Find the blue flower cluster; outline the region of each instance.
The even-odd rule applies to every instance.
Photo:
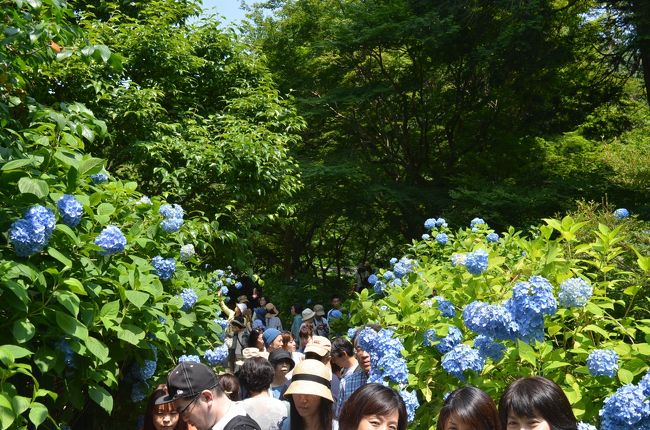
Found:
[[[242,285],[239,282],[240,287],[237,287],[237,283],[234,278],[236,277],[229,266],[227,272],[222,269],[218,269],[213,272],[210,278],[210,290],[213,291],[217,290],[221,291],[222,296],[226,297],[229,292],[229,287],[234,286],[239,289]]]
[[[434,228],[441,227],[447,227],[447,224],[445,219],[441,218],[436,218],[438,219],[432,218],[428,218],[430,219],[425,220],[424,225],[425,228],[430,230]]]
[[[226,319],[220,318],[216,318],[213,322],[221,327],[221,331],[220,338],[223,341],[225,338],[226,334],[226,330],[229,324],[229,323]],[[260,320],[256,320],[254,321],[258,321]]]
[[[417,409],[420,405],[418,400],[416,390],[410,392],[406,390],[401,390],[400,395],[405,403],[407,414],[407,419],[409,423],[413,421],[415,417],[415,413]]]
[[[371,359],[371,368],[368,379],[368,383],[373,382],[385,384],[387,380],[400,384],[407,384],[408,372],[406,362],[401,353],[403,346],[400,340],[393,338],[394,330],[384,329],[377,332],[367,327],[357,334],[357,345],[369,354]]]
[[[34,205],[26,213],[23,218],[16,221],[12,224],[9,230],[9,239],[13,245],[18,256],[23,257],[27,257],[43,250],[49,241],[56,224],[54,212],[50,209],[39,205]]]
[[[534,340],[543,340],[544,334],[544,315],[553,315],[557,310],[557,302],[553,294],[553,287],[548,280],[540,276],[533,276],[526,282],[519,282],[514,286],[512,296],[505,304],[506,309],[511,313],[518,326],[517,338],[518,337],[527,342]]]
[[[180,247],[180,257],[181,261],[186,261],[193,257],[195,254],[195,249],[193,244],[186,244]]]
[[[425,241],[430,239],[430,235],[426,233],[424,233],[423,235],[422,233],[421,239]]]
[[[75,354],[73,350],[65,339],[62,339],[55,343],[55,348],[59,350],[63,354],[63,358],[65,365],[69,368],[76,368],[75,359]]]
[[[441,364],[443,369],[463,382],[466,379],[464,373],[469,370],[479,373],[482,371],[485,363],[485,358],[480,354],[478,350],[472,348],[464,344],[460,344],[455,346],[452,350],[448,352],[442,357]]]
[[[198,297],[196,293],[193,289],[189,288],[184,288],[180,295],[183,301],[182,310],[187,312],[192,308],[198,299]]]
[[[101,255],[111,255],[123,251],[127,242],[125,237],[119,228],[113,225],[106,226],[95,240],[95,244],[102,248]]]
[[[241,289],[243,285],[241,282],[237,281],[236,283],[235,281],[235,288],[237,289]]]
[[[584,307],[593,294],[593,288],[588,282],[581,278],[576,277],[567,279],[561,283],[558,295],[558,299],[560,306],[567,308],[576,307]]]
[[[139,200],[135,202],[135,205],[138,206],[150,206],[152,205],[152,201],[151,200],[148,196],[144,195],[139,199]]]
[[[503,305],[495,305],[479,301],[474,301],[466,306],[463,311],[463,321],[468,328],[476,333],[490,338],[502,340],[513,339],[515,338],[519,328],[511,313]]]
[[[621,387],[612,395],[606,398],[600,411],[601,427],[602,430],[644,430],[650,429],[650,404],[647,398],[648,397],[640,385],[627,384]]]
[[[595,426],[582,422],[578,422],[577,425],[577,430],[598,430]]]
[[[452,265],[455,267],[459,266],[463,266],[466,262],[467,254],[461,253],[455,253],[450,257]]]
[[[353,327],[348,329],[347,334],[348,339],[353,339],[357,331],[357,328],[355,327]]]
[[[108,181],[108,175],[104,173],[98,173],[90,176],[93,183],[97,185],[105,182]]]
[[[489,233],[486,237],[487,241],[493,243],[498,242],[499,238],[499,235],[495,232],[491,232],[493,233]]]
[[[193,362],[200,363],[200,359],[199,356],[195,355],[181,355],[178,360],[180,362],[178,363],[185,362]]]
[[[221,288],[221,295],[223,296],[227,296],[229,292],[228,286],[224,285]]]
[[[417,263],[414,260],[403,257],[398,262],[394,264],[393,269],[394,273],[397,278],[402,278],[408,274],[412,272]]]
[[[437,296],[433,298],[435,299],[438,305],[438,309],[444,317],[452,318],[456,315],[456,311],[454,305],[443,297],[441,296]]]
[[[618,355],[614,350],[608,349],[597,349],[592,351],[588,356],[586,363],[589,373],[593,376],[605,376],[611,378],[617,375],[618,367]]]
[[[166,281],[171,279],[175,272],[176,268],[176,262],[174,258],[169,258],[165,259],[159,255],[152,259],[151,263],[155,270],[156,274],[161,280]]]
[[[471,274],[475,275],[479,275],[485,271],[488,267],[488,254],[484,249],[479,249],[475,251],[467,254],[465,261],[465,267]]]
[[[391,265],[391,266],[398,262],[397,258],[394,257],[390,259],[389,262]]]
[[[332,310],[330,313],[330,318],[333,319],[337,319],[342,318],[343,315],[341,311],[337,309],[332,309]]]
[[[228,346],[224,344],[211,350],[207,350],[204,355],[204,359],[205,359],[207,363],[213,366],[217,365],[221,365],[225,363],[228,357]]]
[[[170,233],[178,231],[182,226],[184,222],[183,218],[184,214],[184,211],[180,205],[176,204],[171,205],[169,204],[164,204],[159,208],[159,213],[165,218],[160,224],[161,228],[166,232]]]
[[[630,212],[625,208],[619,208],[614,211],[614,217],[619,220],[622,220],[630,216]]]
[[[474,233],[478,231],[480,226],[484,226],[487,227],[486,223],[483,219],[476,217],[475,218],[471,220],[470,225],[471,229]]]
[[[485,357],[490,358],[495,361],[499,361],[503,356],[506,350],[506,346],[485,335],[478,335],[474,340],[473,346],[478,350],[481,355]]]
[[[424,345],[429,346],[437,342],[436,347],[440,353],[444,354],[452,350],[456,346],[462,342],[463,338],[462,332],[455,326],[449,326],[448,330],[448,334],[443,338],[439,338],[436,334],[435,330],[427,330],[425,336]]]
[[[63,223],[71,227],[76,227],[80,223],[83,212],[83,207],[81,203],[72,195],[64,194],[57,202],[57,207],[63,219]]]
[[[445,245],[447,244],[449,239],[447,234],[445,233],[438,233],[435,238],[436,242],[441,245]]]

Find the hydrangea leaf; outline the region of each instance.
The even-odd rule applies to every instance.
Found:
[[[12,399],[12,406],[15,414],[18,415],[22,414],[24,412],[30,407],[31,399],[23,396],[14,396]]]
[[[59,251],[54,248],[50,247],[49,247],[47,253],[52,257],[63,264],[66,268],[72,268],[72,261],[67,257]]]
[[[95,338],[91,336],[86,339],[86,346],[91,353],[95,356],[103,363],[107,362],[109,359],[109,350],[102,342]]]
[[[55,315],[55,319],[57,324],[64,332],[81,340],[84,341],[88,338],[88,329],[80,322],[76,319],[60,311],[56,311]]]
[[[33,402],[30,406],[29,418],[36,428],[45,421],[48,415],[48,410],[46,406],[38,402]]]
[[[30,321],[26,319],[22,319],[14,322],[12,330],[14,337],[18,343],[24,343],[32,339],[35,334],[36,330],[34,325]]]
[[[80,299],[73,293],[69,291],[60,290],[54,292],[54,296],[59,303],[63,306],[76,318],[78,315],[80,304]]]
[[[95,174],[101,171],[103,167],[104,163],[104,159],[94,158],[90,158],[82,161],[79,166],[79,175],[86,175]]]
[[[49,187],[47,183],[43,180],[38,179],[34,179],[27,177],[22,177],[18,182],[18,188],[20,192],[24,194],[29,193],[33,194],[40,198],[43,198],[47,196],[49,192]]]
[[[145,338],[145,333],[143,329],[134,325],[125,324],[120,327],[116,327],[117,335],[118,338],[125,341],[129,343],[137,346],[140,341]]]
[[[16,170],[26,166],[34,164],[35,159],[16,159],[18,160],[13,160],[3,164],[0,170],[5,171],[12,170]]]
[[[144,292],[140,291],[130,290],[126,290],[125,293],[127,300],[137,307],[139,309],[146,303],[150,296],[150,295]]]

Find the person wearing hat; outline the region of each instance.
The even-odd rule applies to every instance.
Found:
[[[230,337],[226,340],[226,344],[229,345],[229,369],[234,372],[236,369],[236,363],[238,360],[242,360],[243,355],[243,351],[248,345],[249,338],[250,333],[246,326],[244,318],[240,316],[241,317],[235,317],[230,323]]]
[[[247,415],[242,405],[229,399],[218,382],[217,378],[212,369],[202,363],[190,362],[180,362],[167,377],[168,396],[160,397],[156,402],[160,404],[173,402],[180,416],[184,421],[200,430],[222,430],[227,427],[234,430],[260,430],[259,425]]]
[[[241,384],[247,392],[249,397],[242,401],[242,405],[246,411],[260,426],[261,430],[277,430],[282,420],[288,416],[289,411],[287,402],[271,397],[269,390],[272,381],[274,377],[274,369],[272,364],[266,359],[262,357],[254,357],[244,361],[239,373],[239,377]]]
[[[290,417],[283,422],[282,430],[332,430],[332,407],[333,401],[330,386],[330,374],[326,366],[318,360],[306,359],[296,365],[291,383],[283,396],[290,401]]]
[[[337,403],[340,387],[340,379],[336,373],[332,372],[331,365],[331,348],[332,346],[330,340],[322,336],[315,335],[305,348],[305,359],[316,359],[326,365],[328,370],[330,373],[332,398],[335,404]]]
[[[247,305],[249,304],[249,300],[247,296],[245,295],[240,295],[238,298],[238,303],[243,303]]]
[[[314,306],[314,313],[315,315],[313,323],[314,327],[314,335],[328,337],[330,329],[327,319],[325,317],[325,313],[323,305],[318,304]]]
[[[282,399],[284,393],[288,387],[290,381],[286,375],[295,367],[295,362],[292,357],[291,353],[283,349],[278,349],[270,353],[268,359],[274,368],[274,377],[271,383],[271,393],[274,398]]]
[[[277,315],[279,313],[276,307],[271,303],[267,303],[265,307],[266,311],[266,316],[265,314],[266,322],[266,328],[274,328],[281,331],[283,330],[281,321]]]
[[[281,349],[283,344],[282,341],[282,335],[280,331],[274,328],[267,328],[263,334],[263,338],[266,350],[270,353],[276,349]]]

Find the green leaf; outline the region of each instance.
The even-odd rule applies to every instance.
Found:
[[[102,216],[108,216],[114,213],[115,212],[115,208],[112,204],[108,203],[102,203],[97,207],[96,211],[97,215]]]
[[[63,232],[63,233],[71,239],[73,243],[77,245],[80,244],[80,240],[73,230],[68,226],[64,224],[57,224],[55,228],[55,230]]]
[[[67,268],[72,268],[72,261],[60,252],[54,248],[50,247],[49,246],[48,251],[47,251],[49,255],[57,260],[63,264]]]
[[[629,384],[633,382],[634,376],[632,372],[626,369],[622,368],[618,370],[618,377],[621,384]]]
[[[88,336],[88,331],[86,327],[80,322],[76,319],[60,311],[56,311],[55,316],[56,322],[59,327],[66,333],[79,339],[85,342]]]
[[[87,294],[82,283],[78,280],[74,278],[70,278],[65,280],[64,279],[64,284],[67,285],[72,292],[79,295],[87,295]]]
[[[131,290],[127,290],[125,293],[127,299],[134,305],[139,309],[145,304],[148,299],[149,299],[150,295],[144,292]]]
[[[18,160],[13,160],[6,163],[2,165],[2,167],[0,170],[4,171],[13,170],[17,170],[23,167],[34,164],[35,159],[16,159]]]
[[[13,280],[4,280],[4,285],[11,291],[26,305],[30,302],[29,297],[25,288],[19,283]]]
[[[521,340],[518,340],[517,343],[519,356],[521,360],[529,363],[536,367],[536,356],[535,352],[531,346]]]
[[[25,348],[15,345],[7,344],[0,346],[0,360],[7,366],[14,363],[16,359],[22,358],[28,356],[32,354],[32,352]]]
[[[102,342],[95,338],[90,335],[86,340],[86,346],[91,353],[99,359],[102,363],[106,363],[109,359],[109,349]]]
[[[117,336],[118,338],[134,345],[138,345],[138,344],[145,336],[144,330],[139,327],[132,325],[128,324],[124,324],[123,326],[117,328]]]
[[[35,327],[28,319],[22,319],[14,322],[12,330],[14,337],[18,343],[24,343],[32,339],[35,334]]]
[[[99,314],[100,318],[108,318],[113,319],[117,318],[120,308],[120,304],[119,300],[117,300],[112,302],[106,303],[101,309]]]
[[[95,56],[98,52],[99,53],[101,58],[104,62],[108,61],[111,55],[110,49],[105,45],[101,44],[103,45],[95,45]]]
[[[88,390],[89,395],[93,401],[94,401],[101,407],[109,414],[112,412],[113,406],[113,399],[106,389],[100,386],[95,385],[91,385]]]
[[[105,161],[103,159],[93,158],[88,159],[84,160],[80,163],[79,168],[79,175],[87,175],[99,173],[102,169],[104,165]]]
[[[76,318],[79,312],[80,300],[73,292],[67,291],[63,291],[59,290],[54,292],[54,296],[61,305],[63,306]]]
[[[47,183],[43,180],[38,179],[34,179],[27,177],[22,177],[18,182],[18,188],[21,193],[25,194],[30,193],[35,195],[40,198],[43,198],[47,196],[49,192],[49,187]]]
[[[23,396],[14,396],[12,399],[12,407],[16,415],[20,415],[24,412],[30,407],[31,399]]]
[[[36,428],[45,421],[48,415],[48,410],[46,406],[38,402],[32,402],[29,414],[29,418]]]

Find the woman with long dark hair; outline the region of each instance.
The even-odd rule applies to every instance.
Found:
[[[499,403],[499,416],[503,430],[519,430],[523,429],[546,430],[577,430],[577,420],[572,410],[570,402],[561,388],[554,382],[546,378],[538,376],[520,378],[509,385],[501,397]]]
[[[339,430],[357,430],[382,429],[405,430],[407,426],[407,413],[403,398],[392,388],[374,383],[364,385],[355,391],[344,404],[339,416]]]
[[[449,394],[444,403],[443,407],[440,412],[437,424],[437,430],[461,430],[465,429],[480,430],[500,430],[500,426],[499,417],[495,403],[490,396],[481,390],[475,387],[467,386],[458,389]]]
[[[283,422],[282,430],[332,430],[333,413],[332,409],[333,401],[330,385],[331,376],[329,371],[322,362],[311,359],[306,359],[295,366],[291,383],[283,396],[290,402],[290,417]]]
[[[168,390],[166,385],[160,384],[154,391],[149,398],[147,403],[142,430],[188,430],[188,426],[186,422],[180,418],[179,412],[175,409],[174,402],[162,403],[162,399],[169,395]]]

